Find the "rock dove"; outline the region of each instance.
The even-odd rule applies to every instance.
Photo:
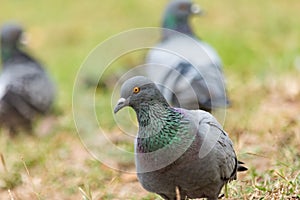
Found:
[[[196,37],[189,23],[190,16],[197,14],[201,14],[202,10],[195,4],[188,0],[172,0],[167,6],[163,17],[162,28],[162,38],[161,42],[149,51],[146,60],[147,67],[146,70],[146,75],[158,85],[158,87],[164,96],[171,105],[188,109],[202,109],[210,112],[213,108],[224,108],[230,103],[226,95],[225,82],[222,67],[222,63],[220,58],[216,51],[208,44]]]
[[[6,23],[1,30],[1,59],[3,68],[0,77],[0,127],[6,127],[12,135],[21,129],[28,131],[31,131],[33,119],[39,113],[44,113],[48,111],[54,99],[55,93],[54,85],[46,72],[36,60],[24,52],[21,48],[21,43],[23,32],[22,28],[20,25],[13,23]]]
[[[216,200],[223,186],[232,180],[236,178],[237,171],[242,171],[246,170],[237,159],[232,142],[222,127],[210,113],[200,110],[189,110],[181,108],[170,107],[166,100],[154,83],[144,76],[136,76],[124,82],[121,88],[121,97],[114,109],[115,113],[127,106],[132,107],[136,113],[139,126],[138,133],[135,142],[135,156],[138,178],[143,187],[147,190],[158,194],[165,199],[173,200],[177,198],[176,188],[178,188],[181,199],[192,198],[207,198],[211,200]]]

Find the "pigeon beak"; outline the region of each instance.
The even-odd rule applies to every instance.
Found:
[[[204,10],[203,9],[202,10],[200,6],[196,4],[192,4],[191,8],[190,9],[191,13],[194,15],[203,15],[204,14]]]
[[[130,102],[128,100],[124,98],[120,98],[117,103],[114,109],[114,113],[116,113],[123,108],[127,106],[128,106],[128,102]]]

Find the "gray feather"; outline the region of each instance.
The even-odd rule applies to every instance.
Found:
[[[171,108],[154,83],[142,76],[138,76],[128,80],[122,85],[121,92],[121,97],[115,109],[115,113],[125,106],[130,106],[135,110],[139,124],[139,131],[135,142],[136,162],[137,171],[139,180],[144,188],[151,192],[157,193],[165,199],[176,199],[176,187],[179,188],[181,199],[192,198],[200,198],[217,199],[222,188],[226,183],[236,178],[239,164],[236,157],[232,142],[222,127],[210,113],[199,110],[189,110],[181,108]]]
[[[37,114],[42,114],[48,111],[52,104],[54,99],[55,93],[54,85],[47,73],[38,62],[20,49],[20,41],[22,34],[22,29],[19,25],[13,24],[8,24],[3,26],[1,33],[1,49],[3,70],[0,76],[0,120],[1,126],[5,126],[14,133],[16,129],[24,127],[25,128],[30,129],[32,121]]]
[[[222,69],[222,62],[217,52],[208,44],[203,41],[196,38],[188,22],[189,17],[193,14],[188,9],[184,15],[180,5],[192,6],[192,2],[185,0],[178,0],[171,2],[168,6],[164,15],[163,30],[163,36],[162,41],[149,51],[146,60],[148,67],[146,70],[147,76],[160,86],[158,87],[169,103],[174,106],[178,106],[189,109],[203,109],[209,111],[215,108],[227,106],[229,101],[226,94],[225,80]],[[186,69],[184,74],[180,69],[184,63]],[[168,22],[173,18],[173,23]],[[162,87],[168,88],[163,90]],[[176,102],[174,96],[176,96]]]

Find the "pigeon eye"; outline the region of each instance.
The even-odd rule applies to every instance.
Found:
[[[133,93],[138,93],[140,90],[140,88],[138,87],[134,87],[133,89]]]

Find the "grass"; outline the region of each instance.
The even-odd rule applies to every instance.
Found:
[[[0,199],[140,199],[149,200],[160,198],[143,190],[133,174],[115,170],[95,160],[81,143],[74,125],[72,110],[72,93],[77,71],[92,49],[101,42],[118,33],[133,28],[159,25],[161,12],[167,1],[133,0],[122,1],[110,0],[81,2],[68,0],[64,1],[14,1],[3,0],[1,4],[0,24],[8,20],[14,19],[25,25],[29,35],[29,47],[31,52],[43,62],[57,83],[58,93],[53,115],[37,122],[34,137],[22,134],[11,140],[3,130],[0,137],[0,152],[3,157],[0,167]],[[228,109],[224,126],[234,143],[239,159],[245,162],[250,171],[239,175],[239,180],[229,184],[229,199],[300,199],[300,115],[300,94],[299,67],[300,45],[298,15],[300,4],[297,0],[283,1],[260,0],[247,1],[229,0],[225,2],[204,0],[198,2],[207,11],[203,18],[194,18],[192,22],[196,33],[218,50],[224,62],[224,70],[227,78],[229,95],[234,105]],[[112,92],[117,78],[131,68],[142,63],[145,52],[142,51],[125,55],[113,63],[110,70],[106,71],[101,82],[101,86],[96,95],[97,114],[103,132],[115,142],[116,146],[132,151],[132,136],[124,136],[116,125],[110,105]],[[114,166],[131,171],[135,169],[130,155],[122,160],[113,159],[116,154],[98,144],[100,150],[113,156],[109,162]],[[129,119],[121,126],[134,135],[136,127],[128,127]]]

